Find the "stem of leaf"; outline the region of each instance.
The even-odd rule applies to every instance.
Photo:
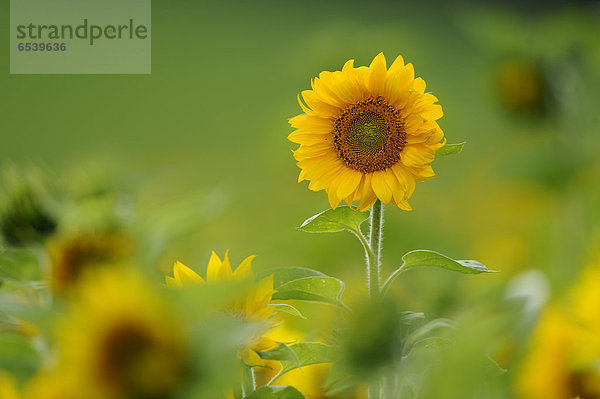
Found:
[[[255,369],[244,364],[243,366],[242,381],[242,392],[243,396],[245,396],[256,390],[256,380],[254,370]]]
[[[398,277],[406,270],[403,264],[390,275],[383,285],[381,290],[382,294],[385,294],[389,289],[391,285],[395,280]]]
[[[362,233],[360,230],[354,231],[356,230],[351,230],[352,233],[358,238],[362,245],[365,251],[367,258],[367,260],[373,255],[371,249],[370,245],[367,239]]]

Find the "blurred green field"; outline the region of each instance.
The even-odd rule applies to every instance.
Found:
[[[363,252],[349,234],[311,235],[294,229],[308,217],[329,207],[325,192],[311,193],[305,183],[295,183],[299,172],[290,150],[296,147],[285,138],[292,130],[286,121],[301,112],[296,97],[321,70],[339,70],[347,59],[356,59],[355,65],[366,65],[382,50],[389,61],[401,54],[441,102],[445,116],[439,121],[449,143],[468,142],[460,155],[435,160],[436,180],[417,184],[410,212],[387,207],[383,271],[387,274],[400,264],[402,254],[413,249],[434,249],[457,258],[475,259],[503,273],[483,276],[457,276],[445,271],[416,271],[406,274],[394,290],[401,308],[425,312],[432,317],[476,317],[473,305],[503,297],[506,283],[531,268],[544,271],[553,297],[562,293],[597,252],[600,215],[600,39],[600,16],[597,2],[538,3],[526,9],[500,3],[376,1],[372,2],[178,1],[152,3],[152,75],[9,75],[8,34],[0,43],[0,165],[38,166],[48,179],[83,186],[96,184],[122,194],[138,217],[158,229],[160,238],[179,232],[156,248],[159,269],[167,270],[175,260],[204,268],[213,249],[221,254],[228,248],[235,265],[249,254],[257,254],[256,269],[280,266],[308,266],[349,281],[346,294],[350,299],[362,292]],[[512,87],[503,77],[510,62],[530,68],[543,87],[533,107],[519,102],[521,86]],[[9,4],[0,4],[0,23],[8,33]]]

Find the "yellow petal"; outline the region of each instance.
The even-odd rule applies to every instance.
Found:
[[[398,72],[404,68],[404,62],[403,58],[400,54],[394,61],[390,67],[388,71],[388,75],[391,75],[397,72]]]
[[[177,261],[174,265],[174,280],[181,286],[190,285],[192,284],[203,283],[204,281],[201,276],[188,267],[181,263],[182,262]]]
[[[428,107],[422,112],[420,113],[422,117],[423,117],[429,120],[435,120],[440,119],[443,115],[443,111],[441,105],[437,104],[433,104]]]
[[[395,197],[393,197],[392,202],[395,205],[399,208],[407,211],[411,211],[413,210],[407,200],[402,199],[398,199]]]
[[[305,113],[305,114],[310,115],[314,113],[302,102],[300,94],[298,94],[297,97],[298,102],[301,108]]]
[[[330,119],[320,117],[313,115],[300,114],[294,117],[289,120],[290,125],[294,128],[298,129],[302,129],[308,131],[317,133],[324,132],[324,133],[329,132],[333,130],[333,125]]]
[[[207,269],[206,277],[208,282],[214,282],[219,281],[220,270],[222,265],[222,263],[220,259],[214,251],[212,251],[210,259],[208,264]]]
[[[343,90],[340,91],[336,90],[335,83],[337,83],[334,73],[326,71],[320,73],[318,78],[314,79],[312,86],[314,91],[322,98],[328,102],[341,108],[346,107],[348,103],[352,101],[352,95],[348,98],[345,97],[346,94],[351,94],[351,91]],[[351,85],[351,82],[344,78],[343,82]]]
[[[372,179],[371,184],[374,192],[377,197],[385,204],[389,203],[392,197],[392,191],[385,181],[385,171],[377,171],[372,174]]]
[[[165,277],[167,287],[174,288],[182,287],[181,286],[181,284],[176,280],[172,277],[168,276]]]
[[[233,278],[233,273],[228,256],[228,254],[229,250],[226,250],[226,251],[223,262],[222,263],[219,275],[220,279],[224,280],[225,281],[231,281]]]
[[[354,65],[354,59],[349,59],[344,65],[342,69],[342,72],[345,74],[350,74],[352,71],[353,73],[354,68],[353,63]]]
[[[342,199],[337,196],[337,190],[332,190],[328,189],[326,190],[327,194],[329,203],[331,208],[335,210],[341,201],[341,200]],[[314,184],[313,187],[315,187]]]
[[[332,209],[335,209],[341,200],[347,198],[357,187],[361,180],[362,174],[354,169],[347,168],[343,168],[337,176],[333,178],[331,184],[328,188],[327,191]]]
[[[358,206],[359,211],[363,212],[371,208],[374,204],[377,199],[377,196],[372,192],[371,191],[368,195],[362,198]]]
[[[253,275],[252,268],[252,264],[251,266],[252,260],[256,257],[255,255],[251,255],[244,259],[234,272],[234,278],[237,280],[245,279],[249,278]]]
[[[401,159],[403,164],[410,167],[415,167],[420,168],[433,161],[435,157],[435,151],[431,149],[424,145],[418,144],[412,145],[406,145],[401,154]]]
[[[370,72],[366,79],[366,87],[371,93],[374,97],[378,96],[383,95],[384,91],[387,74],[387,69],[385,57],[383,53],[379,53],[373,60],[369,67]]]
[[[264,360],[254,351],[248,348],[244,348],[241,353],[242,361],[247,365],[253,367],[259,367],[264,365]]]
[[[302,97],[309,108],[317,114],[330,118],[336,118],[340,115],[342,111],[340,107],[335,104],[328,103],[327,101],[319,96],[312,90],[305,90],[301,92]]]
[[[415,78],[413,82],[413,89],[419,93],[423,94],[425,90],[426,86],[426,85],[425,81],[421,78]]]
[[[343,72],[334,72],[324,81],[342,102],[343,102],[347,105],[354,104],[362,99],[362,93],[352,80],[348,79]]]

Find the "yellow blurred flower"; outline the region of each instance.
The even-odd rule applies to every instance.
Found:
[[[120,262],[132,253],[132,241],[121,232],[98,232],[81,232],[73,234],[66,234],[55,238],[47,245],[50,259],[50,285],[55,293],[65,293],[87,272]]]
[[[240,355],[245,364],[252,366],[264,366],[265,362],[256,352],[266,350],[276,346],[276,342],[265,334],[270,329],[274,326],[271,319],[275,308],[269,305],[275,291],[273,287],[273,276],[271,275],[256,282],[248,291],[242,294],[226,309],[250,323],[264,323],[265,329],[253,336],[248,344],[241,350]],[[173,277],[167,275],[166,284],[170,287],[180,287],[195,284],[215,283],[233,281],[241,281],[254,277],[251,266],[254,255],[248,257],[233,271],[231,267],[227,251],[222,262],[213,250],[207,267],[206,276],[206,281],[194,271],[180,262],[175,262],[173,270]]]
[[[56,369],[49,371],[41,371],[28,381],[24,388],[23,399],[85,399],[86,392],[79,391],[75,390],[76,384],[72,379],[73,376],[65,373],[61,370]]]
[[[96,274],[78,286],[77,300],[72,303],[69,313],[59,325],[56,339],[59,356],[57,369],[63,382],[73,382],[63,389],[73,397],[90,399],[163,398],[173,397],[181,390],[189,365],[186,338],[171,309],[167,307],[145,281],[130,272],[119,272],[109,269]]]
[[[575,333],[573,323],[567,319],[560,309],[554,307],[549,309],[542,315],[531,340],[529,353],[524,361],[521,372],[518,379],[516,388],[520,398],[527,399],[566,399],[575,397],[571,384],[570,359]]]
[[[17,399],[21,398],[17,384],[13,376],[6,372],[0,369],[0,399]]]
[[[351,205],[353,201],[359,201],[359,210],[369,209],[377,199],[386,204],[390,202],[405,210],[411,210],[408,200],[414,191],[416,181],[423,181],[434,177],[434,172],[429,164],[434,160],[437,150],[445,144],[444,135],[436,120],[444,115],[436,97],[425,92],[426,85],[423,79],[414,77],[414,69],[411,63],[405,65],[400,55],[388,69],[384,55],[380,52],[368,67],[353,67],[354,60],[348,60],[341,71],[330,72],[325,71],[312,81],[312,90],[303,90],[302,95],[305,105],[299,100],[300,105],[305,113],[291,119],[290,123],[296,130],[288,136],[291,141],[300,145],[294,156],[301,170],[298,181],[310,180],[309,189],[315,191],[326,190],[330,204],[334,209],[342,200]]]
[[[580,397],[582,399],[591,399],[600,397],[600,313],[600,267],[587,268],[582,274],[579,283],[574,286],[568,303],[561,307],[555,305],[547,309],[542,316],[534,333],[530,349],[524,361],[516,386],[519,397],[525,399],[560,399]]]

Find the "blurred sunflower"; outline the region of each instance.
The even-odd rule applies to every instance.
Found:
[[[243,293],[228,307],[228,311],[250,323],[260,323],[264,325],[263,329],[252,337],[245,347],[241,350],[240,355],[245,364],[252,366],[265,366],[265,361],[258,355],[257,351],[266,350],[276,346],[276,342],[265,334],[275,325],[271,317],[274,312],[274,307],[268,306],[275,291],[273,287],[273,276],[271,275],[256,282],[248,291]],[[175,262],[173,270],[173,277],[166,276],[166,284],[170,287],[180,287],[195,284],[215,283],[246,280],[254,277],[251,266],[254,255],[248,257],[233,271],[231,267],[227,251],[222,262],[213,250],[207,267],[206,276],[206,281],[194,271],[180,262]]]
[[[293,154],[301,170],[298,181],[310,180],[309,189],[315,191],[326,190],[332,209],[344,200],[351,206],[354,201],[359,201],[358,208],[362,211],[370,208],[378,198],[385,204],[391,202],[402,209],[411,210],[408,200],[414,191],[416,181],[423,181],[434,177],[434,172],[429,164],[434,160],[436,152],[445,144],[444,133],[436,121],[444,115],[436,97],[425,92],[426,85],[423,79],[414,77],[414,69],[411,63],[405,65],[403,58],[399,55],[388,69],[384,55],[380,52],[368,67],[353,67],[354,60],[349,60],[340,71],[331,72],[325,71],[312,81],[312,90],[302,91],[302,97],[306,105],[298,98],[301,107],[305,113],[290,119],[290,124],[296,130],[287,137],[293,142],[301,145]]]
[[[60,374],[65,381],[74,381],[66,389],[73,397],[100,399],[143,399],[176,397],[183,388],[186,376],[190,370],[188,346],[180,323],[176,320],[173,312],[140,277],[127,272],[118,273],[114,270],[105,270],[85,280],[78,287],[78,300],[73,302],[69,313],[59,326],[57,336]]]
[[[132,253],[132,241],[124,233],[111,231],[95,231],[93,232],[82,232],[57,236],[48,243],[48,249],[50,261],[50,285],[55,293],[65,293],[87,272],[116,263],[120,263]]]
[[[22,397],[25,399],[79,399],[85,397],[85,392],[78,392],[74,387],[76,386],[70,375],[66,374],[61,370],[57,369],[41,371],[25,383]]]
[[[570,302],[565,306],[560,307],[555,305],[547,309],[540,319],[533,336],[531,347],[524,361],[519,377],[516,382],[516,391],[522,399],[555,399],[576,398],[587,399],[600,398],[600,317],[598,311],[600,307],[600,268],[594,267],[584,271],[578,284],[574,286]]]
[[[13,376],[4,371],[0,368],[0,399],[19,399],[21,396],[16,382]]]

